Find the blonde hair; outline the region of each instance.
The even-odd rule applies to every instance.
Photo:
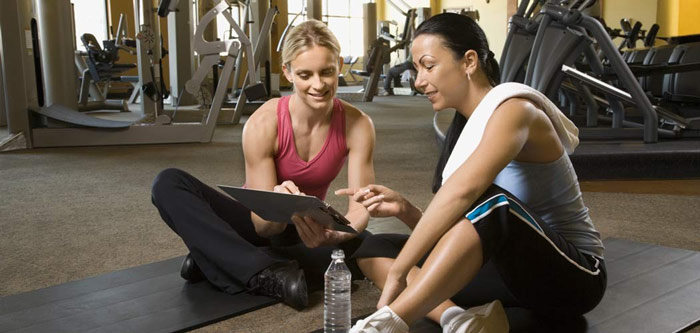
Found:
[[[282,64],[289,66],[291,61],[297,57],[303,51],[314,46],[321,46],[326,48],[333,52],[338,60],[340,56],[340,45],[336,37],[326,25],[320,21],[316,20],[308,20],[291,29],[286,36],[282,52]]]

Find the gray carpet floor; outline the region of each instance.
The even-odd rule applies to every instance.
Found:
[[[208,144],[186,144],[39,149],[0,154],[0,280],[0,296],[20,293],[182,255],[187,252],[179,238],[161,221],[157,212],[150,202],[150,185],[155,175],[164,168],[177,167],[188,171],[211,185],[222,184],[241,185],[244,180],[240,125],[224,125],[217,128],[213,142]],[[424,209],[431,200],[430,185],[437,152],[431,121],[433,112],[425,97],[396,96],[375,98],[374,103],[354,103],[372,116],[377,132],[375,163],[377,182],[395,188]],[[584,192],[584,199],[598,228],[605,237],[615,237],[700,251],[700,196],[693,195]],[[280,332],[280,318],[284,318],[285,332],[304,332],[320,328],[322,321],[322,294],[311,294],[311,307],[301,312],[279,304],[200,329],[204,331]],[[360,281],[353,296],[353,315],[368,313],[373,309],[379,293],[370,283]],[[376,219],[371,221],[370,230],[376,232],[408,232],[406,228],[394,219]],[[347,205],[347,200],[330,194],[327,201],[343,211]],[[343,171],[330,187],[331,191],[345,186],[347,174]]]

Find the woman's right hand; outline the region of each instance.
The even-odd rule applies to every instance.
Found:
[[[342,195],[351,196],[352,200],[361,204],[366,208],[372,217],[387,217],[400,215],[403,211],[406,205],[405,199],[397,192],[387,187],[380,185],[371,184],[359,189],[350,189],[346,188],[335,191],[335,195]]]
[[[299,195],[305,195],[304,193],[300,191],[300,190],[293,181],[289,180],[285,180],[285,181],[278,185],[274,186],[273,191],[275,192],[292,194]]]
[[[261,218],[254,213],[253,214],[253,222],[255,226],[255,230],[258,235],[262,237],[271,237],[275,235],[279,234],[285,230],[288,224],[268,221]],[[302,192],[301,192],[294,182],[290,180],[286,180],[280,184],[273,187],[274,192],[291,194],[300,195],[306,195]]]
[[[379,300],[377,304],[377,310],[392,303],[401,293],[405,289],[407,285],[407,280],[405,274],[394,274],[390,271],[387,277]]]

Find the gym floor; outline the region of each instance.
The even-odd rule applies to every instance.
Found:
[[[217,127],[213,142],[208,144],[186,144],[39,149],[0,154],[0,186],[3,194],[0,203],[0,256],[1,297],[24,292],[183,255],[188,251],[179,239],[161,220],[150,201],[150,185],[156,174],[164,168],[173,167],[184,169],[211,185],[221,184],[240,185],[245,180],[241,147],[241,126],[223,125]],[[646,180],[584,181],[581,185],[594,222],[604,237],[614,237],[678,248],[700,251],[700,178],[681,180]],[[432,125],[433,110],[423,96],[376,97],[372,103],[353,103],[372,117],[377,131],[375,162],[377,182],[395,188],[424,209],[431,199],[430,184],[438,152]],[[311,296],[312,307],[299,312],[281,304],[262,309],[203,328],[198,331],[279,332],[279,318],[285,318],[286,331],[305,332],[321,328],[323,313],[322,293],[316,293]],[[353,316],[371,313],[380,294],[370,283],[358,282],[353,297]],[[372,232],[408,232],[407,228],[395,219],[375,219],[369,224]],[[327,201],[343,211],[347,205],[347,200],[330,194]],[[346,186],[346,174],[343,170],[331,186],[331,191]]]

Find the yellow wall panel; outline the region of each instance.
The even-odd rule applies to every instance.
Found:
[[[276,16],[271,29],[271,73],[280,73],[280,86],[288,86],[289,84],[284,75],[282,75],[281,60],[281,52],[277,52],[277,46],[280,41],[282,34],[288,23],[288,8],[286,0],[271,0],[271,7],[277,6],[280,13]]]
[[[377,21],[389,20],[387,13],[387,5],[386,0],[379,0],[377,1],[376,2],[376,17]]]
[[[658,34],[659,37],[678,36],[679,18],[679,0],[658,0],[657,13],[657,22],[660,26]]]
[[[642,29],[649,29],[657,20],[657,2],[661,0],[608,0],[603,2],[603,10],[602,15],[607,25],[615,29],[619,29],[620,27],[619,23],[622,18],[630,19],[632,24],[638,21],[643,24]]]
[[[680,0],[679,7],[679,16],[678,35],[685,35],[700,34],[700,0]]]
[[[443,1],[441,0],[430,0],[430,4],[429,6],[431,9],[431,15],[435,15],[440,13],[443,5]]]

